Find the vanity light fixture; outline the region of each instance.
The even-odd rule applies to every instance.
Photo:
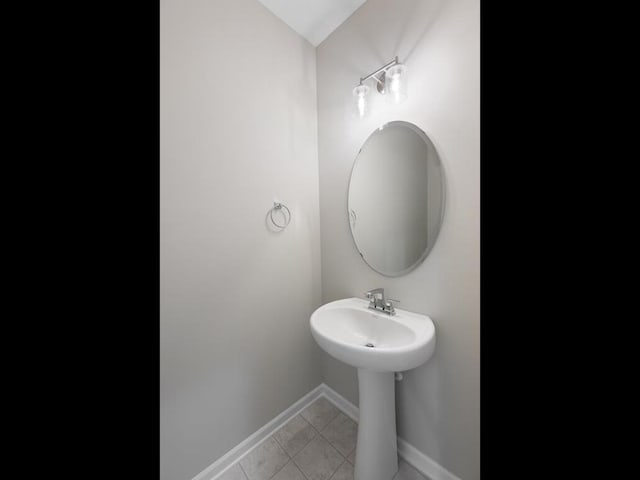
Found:
[[[397,55],[392,61],[367,76],[360,78],[360,84],[353,89],[353,94],[356,100],[356,114],[361,118],[365,116],[368,112],[369,107],[367,97],[370,88],[362,83],[372,78],[376,80],[376,88],[379,93],[386,96],[390,101],[397,104],[403,102],[407,97],[407,67],[398,61]]]

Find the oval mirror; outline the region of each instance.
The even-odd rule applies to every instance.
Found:
[[[351,232],[357,249],[366,263],[380,274],[391,277],[401,276],[416,268],[426,257],[434,245],[442,223],[445,195],[444,174],[438,154],[433,144],[424,132],[409,122],[395,121],[386,124],[374,131],[364,143],[354,162],[348,191],[348,213]]]

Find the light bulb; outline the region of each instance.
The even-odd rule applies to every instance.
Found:
[[[406,99],[408,95],[407,92],[407,67],[402,64],[396,64],[388,69],[386,73],[386,77],[390,84],[389,87],[389,99],[396,104],[400,103]]]
[[[399,74],[395,74],[392,78],[391,87],[391,91],[394,93],[399,93],[400,89],[400,76]]]
[[[368,103],[366,97],[369,91],[369,87],[365,85],[359,85],[353,89],[353,94],[356,98],[356,115],[360,118],[362,118],[368,114]]]
[[[363,117],[365,113],[366,102],[363,95],[359,95],[358,97],[357,104],[358,112],[360,117]]]

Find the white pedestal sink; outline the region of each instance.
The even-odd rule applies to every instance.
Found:
[[[312,335],[321,348],[334,357],[358,369],[359,403],[359,420],[354,480],[391,480],[398,470],[396,437],[394,372],[404,371],[420,366],[430,358],[435,347],[435,326],[428,316],[397,309],[394,316],[369,309],[367,299],[350,298],[332,302],[322,306],[313,313],[310,320]]]

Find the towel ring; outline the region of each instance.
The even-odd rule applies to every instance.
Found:
[[[287,206],[281,203],[275,202],[273,207],[270,211],[270,217],[273,224],[279,228],[283,229],[287,227],[290,222],[291,218],[291,213]],[[274,220],[273,215],[274,210],[280,210],[284,208],[287,211],[286,222],[284,225],[279,224]]]

